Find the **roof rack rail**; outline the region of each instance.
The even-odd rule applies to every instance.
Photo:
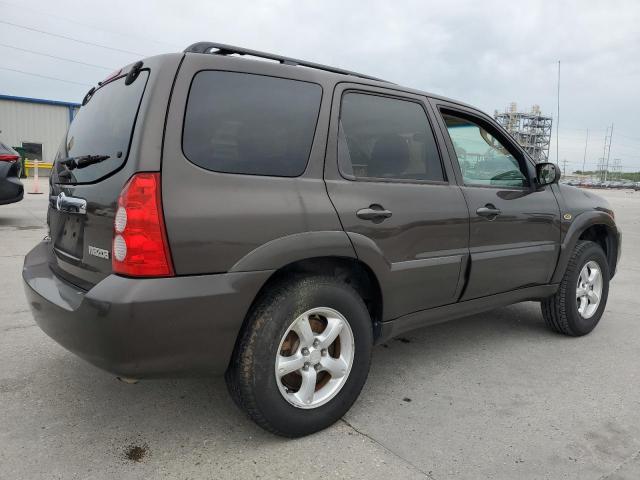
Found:
[[[195,53],[225,55],[237,54],[242,56],[247,55],[276,61],[282,64],[295,66],[298,65],[344,75],[349,75],[371,80],[379,81],[387,83],[392,83],[385,80],[351,71],[302,60],[283,56],[271,53],[253,50],[235,46],[211,42],[198,42],[191,45],[184,50],[184,53]]]

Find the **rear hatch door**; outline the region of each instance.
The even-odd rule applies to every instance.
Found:
[[[80,109],[73,120],[56,156],[50,182],[50,192],[48,218],[52,248],[51,255],[51,267],[62,277],[79,287],[87,289],[111,273],[111,246],[117,198],[130,173],[123,169],[128,159],[139,110],[149,78],[149,70],[141,70],[135,81],[127,85],[125,75],[119,73],[102,83],[87,94]]]

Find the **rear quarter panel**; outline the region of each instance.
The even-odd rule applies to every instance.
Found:
[[[310,69],[212,55],[186,54],[175,83],[167,119],[162,165],[163,210],[176,273],[181,275],[226,272],[236,265],[236,269],[277,267],[282,265],[268,265],[263,261],[238,263],[246,256],[260,247],[276,240],[305,232],[342,232],[340,224],[328,197],[322,176],[330,105],[332,82]],[[190,162],[182,152],[182,134],[185,111],[191,80],[201,70],[218,70],[251,73],[314,82],[323,88],[322,101],[309,161],[306,170],[300,177],[292,178],[221,173],[204,169]]]

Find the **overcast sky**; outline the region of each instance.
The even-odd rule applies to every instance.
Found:
[[[557,61],[561,59],[560,164],[566,157],[569,169],[581,169],[587,128],[589,132],[587,168],[593,169],[603,152],[605,128],[614,123],[611,159],[620,158],[625,170],[640,168],[640,1],[436,1],[332,1],[277,0],[258,2],[196,0],[182,1],[122,1],[89,2],[29,0],[0,0],[0,94],[80,102],[87,89],[112,71],[143,56],[181,50],[195,41],[209,40],[279,53],[358,71],[470,103],[492,114],[514,101],[525,110],[538,103],[545,114],[556,116]],[[48,35],[43,31],[105,46],[109,49]],[[83,65],[36,54],[26,50],[91,64]],[[19,70],[53,78],[42,78],[5,69]],[[555,162],[555,131],[550,158]]]

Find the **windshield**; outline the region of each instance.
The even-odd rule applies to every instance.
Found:
[[[149,75],[149,71],[142,71],[136,81],[126,86],[124,77],[113,81],[98,89],[84,106],[78,111],[56,156],[56,169],[59,183],[84,183],[96,181],[120,168],[126,161],[139,107]],[[61,161],[70,157],[82,157],[90,155],[109,156],[103,161],[70,171]]]

